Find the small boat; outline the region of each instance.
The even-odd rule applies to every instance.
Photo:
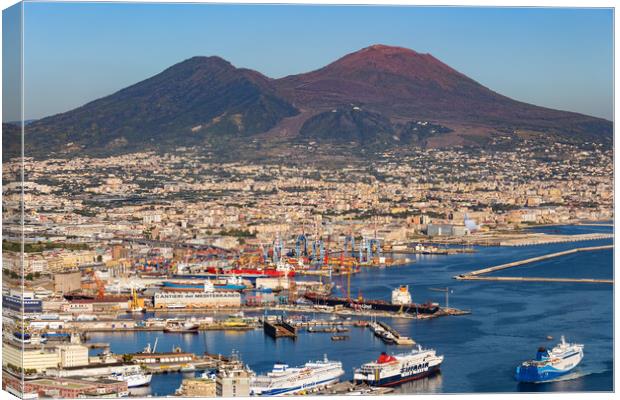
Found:
[[[169,333],[197,333],[198,331],[199,325],[191,322],[179,323],[181,322],[172,322],[167,324],[164,328],[164,332]]]
[[[567,343],[562,335],[561,342],[550,350],[544,347],[540,347],[537,352],[535,359],[526,361],[516,368],[515,375],[515,379],[520,382],[536,383],[541,382],[546,382],[557,378],[573,370],[583,359],[583,344]]]
[[[216,378],[216,371],[214,370],[209,370],[211,371],[206,371],[202,372],[199,376],[200,379],[208,379],[215,380]]]
[[[349,328],[342,326],[337,326],[336,329],[336,331],[340,333],[343,332],[348,332],[349,330]]]
[[[331,336],[331,338],[332,341],[337,341],[348,340],[349,338],[349,336],[347,335],[335,335]]]
[[[192,372],[196,371],[196,369],[195,365],[191,364],[185,364],[181,366],[180,371],[183,372]]]

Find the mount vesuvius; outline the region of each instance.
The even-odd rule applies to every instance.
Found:
[[[77,152],[89,154],[114,153],[169,146],[199,145],[206,142],[231,138],[258,138],[267,141],[273,138],[309,138],[316,140],[366,144],[429,146],[479,145],[496,133],[514,135],[518,132],[529,132],[544,140],[578,142],[590,141],[611,145],[613,122],[599,118],[541,107],[513,100],[487,88],[430,55],[399,47],[374,45],[345,56],[318,70],[273,80],[256,71],[237,67],[218,57],[194,57],[174,65],[154,76],[110,95],[93,101],[73,110],[41,119],[25,126],[26,155],[46,156]]]

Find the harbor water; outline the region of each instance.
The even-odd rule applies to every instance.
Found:
[[[606,283],[519,282],[457,281],[451,277],[473,270],[573,248],[611,244],[612,240],[589,241],[518,247],[476,247],[477,252],[452,255],[408,255],[415,263],[389,268],[365,269],[351,278],[351,295],[389,300],[393,288],[407,283],[415,302],[435,301],[444,306],[445,294],[429,288],[450,288],[449,306],[472,311],[469,315],[444,317],[427,320],[388,318],[382,319],[402,334],[411,337],[423,346],[433,348],[445,356],[440,375],[408,383],[396,389],[401,393],[541,392],[552,391],[613,391],[613,285]],[[298,365],[327,355],[330,359],[342,361],[348,379],[352,378],[354,368],[377,357],[383,350],[391,353],[406,352],[409,347],[384,344],[367,329],[350,327],[350,340],[333,342],[328,334],[301,332],[296,340],[284,339],[275,340],[264,335],[262,330],[239,332],[208,331],[195,334],[169,334],[157,332],[92,333],[90,340],[94,342],[110,342],[112,353],[138,352],[158,338],[158,351],[170,351],[173,346],[180,346],[184,351],[230,355],[233,350],[238,351],[242,360],[258,373],[266,372],[278,361]],[[495,276],[559,277],[613,279],[613,249],[590,252],[582,252],[495,272]],[[584,344],[584,360],[570,375],[561,380],[539,384],[524,384],[516,382],[513,377],[515,367],[525,360],[533,358],[539,345],[551,347],[559,342],[561,334],[569,341]],[[133,394],[160,396],[173,394],[183,378],[183,373],[169,373],[154,376],[150,387],[142,388]],[[581,226],[544,227],[564,233],[612,233],[613,227]],[[346,277],[334,277],[335,295],[343,295],[346,291]],[[326,318],[330,316],[317,314],[315,318]]]

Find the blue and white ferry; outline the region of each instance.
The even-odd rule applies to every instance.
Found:
[[[300,367],[289,367],[288,365],[280,363],[274,365],[273,370],[265,375],[260,375],[253,378],[250,385],[250,395],[255,396],[272,396],[296,394],[308,393],[337,382],[344,373],[341,362],[328,360],[325,355],[324,360],[318,361],[311,361]]]
[[[580,363],[583,358],[583,344],[566,343],[564,336],[561,336],[561,342],[550,350],[543,347],[538,349],[535,359],[524,362],[516,368],[515,379],[520,382],[527,382],[531,383],[544,382],[556,379],[566,374],[572,370]]]

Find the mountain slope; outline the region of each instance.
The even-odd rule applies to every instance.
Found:
[[[2,123],[2,156],[4,160],[8,160],[13,157],[21,156],[21,146],[22,142],[21,138],[22,132],[21,127],[16,124],[12,123]]]
[[[279,93],[298,107],[304,109],[324,109],[352,104],[382,113],[393,119],[422,119],[434,121],[449,125],[473,124],[489,130],[499,129],[508,130],[523,129],[579,136],[589,140],[601,139],[610,141],[612,125],[609,121],[584,115],[539,107],[516,101],[496,93],[441,62],[429,54],[421,54],[409,49],[380,45],[375,45],[347,55],[321,69],[304,74],[289,76],[275,81]]]
[[[100,147],[141,145],[153,140],[159,144],[171,142],[181,145],[202,143],[207,136],[221,134],[250,135],[266,131],[274,126],[283,118],[297,114],[297,110],[286,101],[276,95],[269,79],[254,71],[236,68],[226,61],[218,57],[194,57],[171,67],[153,77],[106,97],[94,101],[74,110],[40,120],[27,127],[27,143],[36,146],[40,141],[61,147],[71,143],[92,148]]]

